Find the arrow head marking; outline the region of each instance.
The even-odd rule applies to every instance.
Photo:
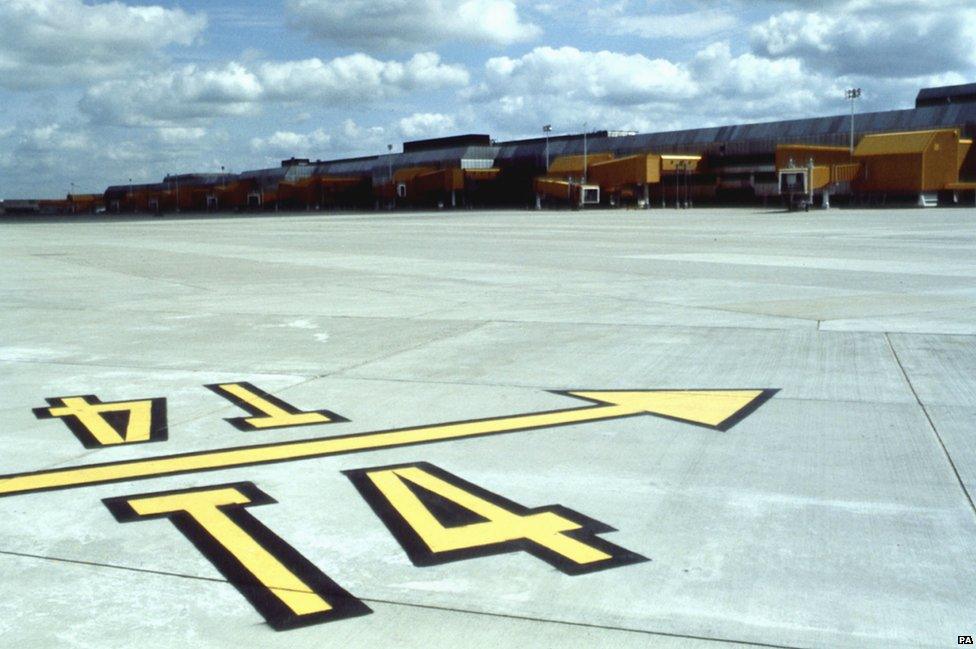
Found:
[[[719,390],[648,390],[626,391],[561,391],[557,393],[584,399],[599,404],[617,406],[635,414],[643,413],[723,431],[728,430],[771,398],[778,390],[772,389]]]

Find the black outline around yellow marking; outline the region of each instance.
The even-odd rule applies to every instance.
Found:
[[[479,437],[640,416],[653,416],[689,423],[712,430],[727,431],[745,416],[737,413],[751,413],[773,396],[778,389],[733,389],[759,392],[758,396],[734,414],[716,426],[678,419],[645,411],[628,411],[617,404],[577,396],[571,391],[550,391],[595,404],[582,407],[451,422],[338,436],[279,442],[170,455],[150,458],[60,468],[0,476],[0,498],[13,495],[154,478],[175,475],[308,459],[375,450],[383,450],[453,440]],[[437,435],[440,430],[489,423],[496,427],[471,432],[461,432],[448,435]],[[11,482],[29,482],[33,479],[72,476],[38,487],[10,486]],[[191,462],[210,455],[212,464],[180,469],[180,460]],[[280,450],[292,448],[292,455],[271,459],[261,459],[262,452]],[[253,460],[240,458],[229,464],[221,464],[216,460],[229,455],[255,456]],[[702,390],[640,390],[634,392],[704,392],[725,390],[706,389]],[[175,466],[146,472],[142,466],[161,463]],[[109,474],[116,477],[78,476],[89,472]],[[549,421],[553,416],[566,418],[561,421]],[[118,467],[126,467],[119,474]]]
[[[45,398],[49,406],[31,409],[37,419],[61,419],[72,433],[85,448],[93,449],[159,442],[168,440],[167,399],[162,397],[156,398],[126,399],[115,401],[103,402],[95,395],[66,395],[68,396]],[[64,400],[72,398],[84,399],[89,405],[111,405],[123,403],[150,402],[150,427],[148,439],[141,441],[127,441],[124,428],[120,429],[118,422],[107,416],[115,413],[98,414],[125,442],[121,444],[102,444],[81,421],[78,417],[73,415],[59,416],[51,414],[51,408],[64,407]]]
[[[249,417],[228,418],[224,420],[239,430],[246,432],[258,431],[346,422],[350,420],[329,410],[324,409],[304,411],[258,388],[249,382],[238,381],[205,385],[203,386],[251,414]],[[276,406],[291,415],[312,414],[320,414],[329,421],[324,421],[261,427],[255,426],[246,420],[254,418],[268,417],[268,413],[251,403],[224,389],[224,385],[237,385]]]
[[[240,482],[212,486],[132,495],[104,499],[103,502],[117,520],[122,523],[161,518],[169,519],[176,527],[262,615],[270,626],[279,631],[370,614],[370,608],[336,583],[301,554],[247,511],[247,507],[277,502],[250,482]],[[159,514],[139,515],[129,502],[140,499],[212,491],[233,488],[251,501],[245,504],[221,506],[217,508],[238,527],[331,607],[328,611],[299,615],[291,610],[245,567],[236,556],[205,529],[203,525],[185,510]]]
[[[495,555],[523,551],[549,564],[567,575],[576,576],[648,561],[649,559],[624,548],[608,542],[596,535],[617,531],[615,528],[560,505],[528,508],[478,486],[427,462],[414,462],[353,470],[343,471],[404,550],[415,566],[422,567]],[[581,527],[561,534],[610,556],[607,560],[586,564],[577,563],[545,546],[526,538],[494,543],[467,548],[434,552],[398,509],[372,481],[368,474],[406,468],[417,468],[472,495],[521,517],[544,513],[552,513]],[[464,514],[468,511],[462,505],[452,502],[450,508],[426,509],[446,528],[456,528],[471,524]],[[398,476],[408,489],[414,490],[417,486],[408,479]]]

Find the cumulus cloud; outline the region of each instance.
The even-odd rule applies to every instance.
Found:
[[[83,131],[73,128],[64,128],[58,123],[53,123],[26,129],[22,133],[17,145],[18,152],[31,154],[56,153],[66,151],[75,151],[87,148],[91,144],[88,135]]]
[[[514,2],[510,0],[350,0],[339,2],[329,0],[288,0],[286,6],[292,25],[317,38],[353,47],[378,50],[428,48],[431,44],[454,41],[507,45],[536,38],[542,31],[536,25],[523,21]]]
[[[132,69],[142,61],[170,45],[190,45],[207,26],[206,16],[158,6],[129,6],[120,2],[86,4],[79,0],[3,0],[0,4],[0,86],[15,89],[29,89],[120,75]]]
[[[521,94],[546,95],[564,100],[584,100],[613,105],[640,104],[655,100],[688,98],[695,94],[695,83],[686,70],[668,60],[659,58],[650,59],[640,54],[626,54],[608,51],[588,52],[571,47],[554,48],[539,47],[519,58],[499,57],[489,59],[485,65],[486,86],[481,89],[481,96],[496,96],[500,92],[509,97]]]
[[[97,84],[88,89],[79,104],[82,111],[100,123],[134,126],[163,125],[169,122],[217,117],[246,115],[257,110],[257,104],[264,96],[264,89],[255,74],[239,64],[232,62],[221,68],[202,69],[194,65],[128,79],[111,80]]]
[[[125,80],[106,81],[89,88],[80,103],[81,110],[97,122],[130,125],[163,125],[172,122],[254,114],[267,102],[314,102],[328,106],[343,106],[392,98],[416,91],[463,85],[470,79],[464,67],[442,63],[438,54],[421,52],[405,62],[378,60],[364,54],[356,54],[325,61],[315,58],[300,61],[266,62],[252,69],[234,61],[216,69],[193,65]]]
[[[328,148],[332,141],[332,136],[323,129],[320,128],[308,133],[300,133],[289,131],[278,131],[266,137],[258,137],[252,138],[250,144],[253,151],[281,157],[286,156],[317,158],[317,152]]]
[[[751,29],[751,41],[754,52],[769,57],[793,57],[801,59],[815,69],[846,75],[869,75],[881,78],[898,78],[965,70],[972,71],[976,64],[976,9],[971,2],[956,2],[948,0],[883,0],[879,2],[850,0],[831,3],[827,10],[791,10],[776,14]]]
[[[710,8],[687,11],[672,12],[660,10],[648,13],[646,2],[618,1],[607,3],[593,3],[586,10],[587,22],[591,31],[616,35],[625,34],[656,40],[663,38],[700,40],[731,29],[739,25],[739,21],[733,13],[717,8]],[[549,4],[541,7],[536,7],[536,11],[554,12],[555,8]],[[561,6],[561,11],[572,11],[571,6]]]
[[[374,152],[379,149],[386,131],[381,127],[361,127],[353,120],[347,119],[331,131],[320,128],[304,133],[289,131],[277,131],[268,136],[251,138],[250,147],[253,152],[264,155],[269,159],[281,158],[291,156],[302,157],[314,159],[352,152]]]
[[[317,58],[298,61],[262,64],[257,72],[269,98],[286,100],[304,97],[328,102],[347,103],[387,98],[420,89],[429,90],[466,84],[470,79],[467,72],[462,66],[443,64],[436,53],[427,52],[415,55],[406,62],[382,61],[361,53],[338,58],[325,62]]]
[[[617,52],[591,52],[570,48],[537,48],[519,58],[497,57],[486,62],[483,82],[465,91],[465,95],[480,105],[482,117],[492,121],[494,126],[510,132],[534,132],[541,123],[553,121],[560,130],[579,130],[586,121],[591,128],[649,131],[712,125],[725,122],[752,121],[813,114],[822,109],[825,96],[830,96],[835,82],[806,70],[801,61],[790,57],[771,59],[748,53],[735,55],[727,41],[707,46],[687,61],[673,61]]]
[[[410,139],[435,137],[447,135],[456,128],[455,120],[452,116],[438,113],[415,113],[398,121],[397,131],[403,138]]]
[[[735,57],[727,41],[710,45],[699,52],[688,65],[700,85],[701,98],[714,102],[709,106],[710,121],[744,119],[772,119],[785,116],[808,115],[819,110],[825,97],[839,96],[839,91],[832,92],[835,82],[805,69],[801,61],[794,58],[769,59],[748,52]]]
[[[1,175],[4,193],[10,198],[16,196],[7,192],[10,186],[19,187],[29,186],[32,178],[33,183],[38,184],[67,158],[80,156],[90,149],[92,141],[89,135],[84,129],[54,122],[37,124],[19,129],[12,134],[9,154],[0,156],[0,169],[4,170]],[[70,179],[64,183],[63,193],[70,191]],[[31,196],[29,191],[19,196]]]

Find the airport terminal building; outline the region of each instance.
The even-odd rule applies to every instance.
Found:
[[[403,151],[341,160],[287,159],[279,167],[232,174],[188,173],[168,176],[158,183],[118,185],[107,188],[102,197],[69,197],[63,201],[41,201],[15,205],[18,213],[63,212],[153,213],[264,210],[327,210],[340,209],[579,206],[594,204],[610,206],[670,207],[698,204],[767,203],[798,192],[823,205],[831,200],[875,204],[904,201],[925,205],[972,204],[976,197],[976,154],[971,145],[976,132],[976,84],[922,89],[910,109],[652,133],[601,131],[498,142],[486,134],[471,134],[403,143]],[[805,176],[798,186],[784,187],[784,169]]]

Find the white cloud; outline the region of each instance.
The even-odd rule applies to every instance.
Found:
[[[799,60],[792,58],[772,59],[760,57],[750,53],[734,56],[728,42],[713,44],[700,51],[690,63],[690,68],[702,87],[702,99],[712,103],[708,106],[710,121],[763,120],[794,116],[815,114],[824,98],[838,95],[831,90],[834,82],[806,69]]]
[[[266,137],[255,137],[250,140],[250,147],[253,152],[264,155],[266,159],[273,160],[291,156],[315,159],[352,152],[374,152],[379,149],[386,131],[381,127],[361,127],[348,118],[332,132],[319,128],[307,133],[299,133],[291,131],[278,131]]]
[[[356,54],[325,61],[315,58],[298,61],[262,63],[252,70],[235,61],[219,68],[203,68],[193,65],[130,79],[107,81],[91,87],[80,102],[81,110],[99,123],[133,125],[161,125],[189,120],[209,120],[216,117],[250,115],[258,112],[263,104],[271,102],[314,102],[328,106],[359,104],[400,96],[417,91],[463,85],[469,81],[468,72],[461,66],[443,64],[436,53],[420,53],[405,62],[381,61],[363,54]]]
[[[175,145],[180,146],[193,143],[198,142],[207,136],[209,130],[199,127],[162,127],[157,129],[157,137],[160,143],[164,145]]]
[[[751,40],[754,51],[768,57],[794,57],[802,59],[813,68],[844,75],[870,75],[876,78],[898,78],[958,71],[976,71],[976,11],[971,2],[955,2],[948,0],[883,0],[879,2],[849,1],[831,3],[830,7],[818,7],[818,11],[792,10],[776,14],[751,29]]]
[[[593,3],[585,10],[589,31],[612,35],[627,34],[651,40],[656,40],[664,38],[701,40],[732,29],[739,25],[739,20],[735,14],[716,8],[710,8],[687,11],[672,12],[661,10],[648,13],[646,2],[619,1],[606,3]],[[544,10],[550,12],[554,11],[553,6],[544,6]],[[564,11],[573,11],[568,5],[561,8]]]
[[[232,62],[221,68],[205,69],[190,64],[181,68],[134,78],[106,81],[89,88],[79,104],[82,111],[100,123],[134,126],[153,125],[164,125],[169,122],[243,115],[255,112],[264,94],[263,87],[255,75],[239,64]]]
[[[663,58],[650,59],[640,54],[626,54],[608,51],[588,52],[571,47],[554,48],[539,47],[519,58],[500,57],[489,59],[485,65],[486,86],[479,95],[492,97],[497,96],[509,97],[521,94],[546,95],[553,101],[589,101],[607,105],[640,104],[653,101],[689,98],[695,94],[696,84],[686,70]]]
[[[208,24],[203,14],[190,15],[180,9],[169,9],[158,6],[129,6],[120,2],[86,4],[79,0],[3,0],[0,4],[0,86],[16,89],[29,89],[114,76],[130,71],[141,62],[170,45],[189,45],[203,32]]]
[[[318,152],[327,149],[332,141],[332,136],[320,128],[308,133],[300,133],[288,131],[278,131],[267,137],[258,137],[252,138],[250,144],[253,151],[276,157],[294,156],[298,157],[319,158]]]
[[[403,138],[410,139],[436,137],[449,135],[456,127],[455,119],[451,116],[438,113],[415,113],[407,117],[401,118],[398,122],[397,131]]]
[[[738,25],[738,20],[734,15],[718,9],[708,9],[699,11],[674,14],[658,14],[625,16],[613,21],[613,29],[618,32],[642,37],[648,39],[670,38],[677,39],[700,39],[731,30]]]
[[[292,25],[317,38],[355,47],[376,50],[428,48],[432,44],[447,42],[483,43],[505,45],[533,39],[541,33],[538,26],[522,21],[515,2],[508,0],[347,0],[341,3],[330,0],[288,0],[286,6]]]
[[[825,99],[835,95],[835,81],[806,69],[800,60],[793,58],[769,59],[750,53],[734,55],[727,41],[708,45],[689,60],[678,62],[616,52],[588,52],[570,48],[538,48],[519,58],[497,57],[486,62],[484,82],[463,92],[480,107],[481,123],[510,134],[534,133],[542,123],[552,122],[559,131],[578,131],[586,121],[591,129],[655,131],[811,115],[823,110]]]
[[[466,84],[469,80],[468,72],[461,66],[442,64],[437,53],[418,53],[406,62],[382,61],[361,53],[325,61],[315,58],[299,61],[262,64],[258,71],[267,96],[272,99],[291,100],[302,97],[337,103],[346,103],[383,99],[420,89],[429,90]]]
[[[8,191],[9,186],[20,187],[34,183],[48,182],[47,177],[53,172],[59,171],[63,174],[63,168],[59,168],[67,157],[84,156],[91,149],[92,141],[88,133],[82,129],[64,126],[59,123],[53,122],[18,129],[14,137],[12,147],[9,155],[0,156],[0,168],[4,168],[2,190],[8,199],[16,196]],[[70,191],[70,179],[64,184],[63,193]],[[31,196],[34,192],[18,193],[22,197]],[[62,192],[61,188],[54,195]]]
[[[63,128],[59,123],[52,123],[47,125],[30,128],[23,131],[17,146],[18,151],[22,153],[43,153],[82,150],[91,145],[87,133],[80,130]]]

